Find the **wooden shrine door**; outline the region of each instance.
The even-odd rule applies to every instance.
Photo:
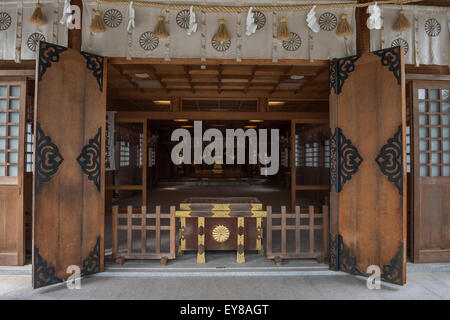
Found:
[[[104,143],[106,108],[106,89],[105,85],[106,63],[103,57],[81,52],[44,42],[40,42],[36,79],[35,144],[35,159],[33,205],[33,287],[36,288],[64,281],[73,273],[67,273],[67,268],[72,265],[79,266],[82,276],[102,271],[103,267],[104,213]]]
[[[358,275],[369,275],[367,268],[372,265],[379,266],[381,280],[403,285],[406,281],[406,186],[405,121],[406,117],[403,48],[397,47],[375,52],[332,60],[330,64],[330,96],[331,158],[330,181],[331,186],[330,209],[330,268]]]

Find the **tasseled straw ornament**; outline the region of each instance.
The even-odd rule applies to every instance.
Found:
[[[400,10],[397,20],[394,25],[393,28],[393,30],[400,32],[405,31],[411,29],[411,24],[404,14],[404,9]]]
[[[100,9],[99,11],[98,8],[93,10],[93,16],[90,27],[90,31],[94,33],[103,33],[105,30],[102,22]]]
[[[226,26],[225,21],[223,18],[219,20],[219,25],[218,29],[213,38],[213,40],[221,42],[225,42],[230,40],[231,38],[228,32]]]
[[[344,37],[348,36],[353,34],[353,31],[347,19],[347,15],[345,13],[341,15],[341,20],[337,28],[336,34],[339,36]]]
[[[286,18],[283,16],[282,18],[281,16],[280,22],[277,33],[277,39],[280,40],[289,40],[291,36],[287,26]]]
[[[42,6],[39,1],[36,4],[36,6],[29,20],[30,22],[31,23],[37,25],[44,25],[46,22],[42,12]]]
[[[158,22],[154,31],[154,36],[156,36],[158,38],[167,38],[169,35],[166,29],[164,18],[163,14],[158,17]]]

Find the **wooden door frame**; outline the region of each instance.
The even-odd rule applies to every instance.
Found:
[[[115,118],[115,123],[143,123],[147,128],[147,120],[173,120],[177,119],[200,120],[243,120],[254,119],[291,121],[291,132],[295,132],[295,128],[296,124],[329,124],[329,120],[328,113],[296,112],[203,112],[188,112],[170,111],[166,112],[138,111],[117,111]],[[295,134],[291,135],[291,156],[290,160],[291,174],[290,194],[291,196],[291,208],[295,208],[296,190],[329,190],[329,185],[326,189],[324,186],[296,186],[295,169]],[[139,186],[108,186],[105,190],[118,190],[126,188],[128,190],[142,190],[143,194],[143,198],[147,199],[147,195],[145,190],[146,172],[143,178],[143,185]],[[144,159],[147,160],[147,149],[144,152]]]
[[[314,121],[308,121],[310,120],[305,121],[305,119],[291,119],[291,157],[290,161],[291,169],[291,210],[294,210],[296,205],[296,191],[305,191],[312,190],[310,191],[319,190],[330,190],[329,185],[297,185],[296,174],[296,161],[295,146],[295,142],[296,124],[325,124],[329,125],[329,119],[318,119]]]

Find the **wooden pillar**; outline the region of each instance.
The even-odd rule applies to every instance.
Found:
[[[356,20],[356,40],[357,54],[360,54],[370,52],[370,31],[367,27],[366,23],[369,16],[367,12],[367,7],[360,8],[356,8],[355,16]],[[368,2],[367,0],[360,0],[357,2],[361,3]]]
[[[295,143],[296,125],[295,120],[291,120],[291,157],[290,161],[291,167],[291,210],[293,211],[295,207],[296,199],[296,164],[295,162],[296,158],[295,147]]]
[[[181,112],[182,110],[181,101],[181,97],[173,97],[171,100],[171,110],[174,112]]]
[[[266,97],[262,97],[258,99],[258,107],[257,105],[258,112],[266,112],[267,110],[268,102],[268,98]]]
[[[147,179],[148,157],[148,122],[146,118],[143,122],[143,130],[142,151],[142,201],[142,205],[145,206],[147,205]]]
[[[68,30],[68,47],[76,50],[81,51],[82,37],[82,32],[81,28],[79,29],[72,29]],[[82,0],[71,0],[71,5],[76,5],[80,7],[80,16],[81,14],[80,21],[80,26],[82,26],[82,22],[83,14],[82,16],[83,8]]]

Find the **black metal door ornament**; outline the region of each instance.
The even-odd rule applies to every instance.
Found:
[[[341,192],[345,183],[352,178],[353,175],[357,172],[363,160],[356,147],[352,144],[351,140],[346,138],[342,132],[342,128],[336,127],[334,134],[330,133],[330,184],[330,191],[334,187],[337,192]]]
[[[403,159],[402,126],[400,125],[395,133],[394,137],[388,139],[388,142],[381,149],[378,155],[375,160],[379,166],[382,173],[387,176],[389,181],[393,183],[397,189],[400,195],[403,196]]]
[[[88,144],[83,147],[81,152],[77,159],[78,162],[83,172],[83,173],[87,175],[89,180],[93,181],[98,191],[100,192],[101,182],[101,163],[100,159],[101,155],[101,126],[94,138],[90,139]]]
[[[343,238],[339,233],[334,236],[334,238],[330,232],[329,241],[329,264],[330,270],[346,272],[353,275],[370,276],[358,268],[357,262],[355,257],[351,255],[350,249],[345,244]],[[390,264],[382,265],[380,278],[384,281],[396,284],[401,284],[402,280],[402,272],[403,246],[401,243],[393,259],[390,260]]]
[[[383,66],[388,66],[390,71],[392,72],[396,79],[398,84],[401,85],[401,60],[400,47],[392,47],[394,48],[389,48],[381,50],[375,51],[373,53],[381,58],[381,62]]]
[[[356,55],[338,59],[332,59],[329,64],[329,81],[330,95],[333,89],[335,94],[341,94],[344,82],[349,76],[349,74],[355,70],[355,64],[357,60],[362,56],[360,55]]]
[[[35,195],[38,195],[41,189],[42,185],[50,180],[53,175],[57,172],[64,159],[60,153],[58,147],[52,142],[50,137],[45,135],[44,131],[43,131],[39,122],[38,121],[36,128],[36,140],[35,163]]]

